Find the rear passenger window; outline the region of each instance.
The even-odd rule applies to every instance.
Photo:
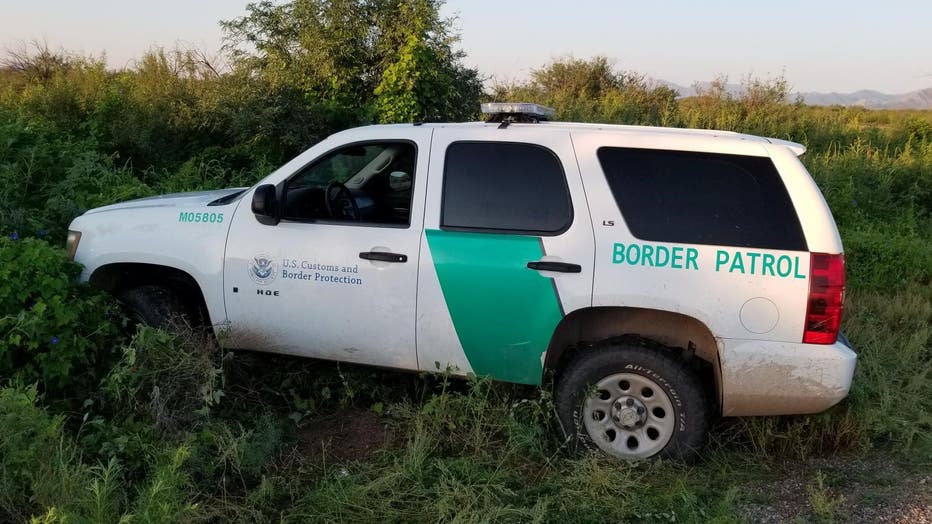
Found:
[[[779,174],[769,158],[735,155],[642,149],[603,147],[598,150],[598,157],[616,202],[632,234],[642,240],[805,251],[807,246],[798,218]]]
[[[557,235],[566,230],[572,222],[572,209],[564,172],[558,157],[548,149],[532,144],[497,142],[456,142],[447,147],[445,162],[441,225],[444,229],[548,235]]]

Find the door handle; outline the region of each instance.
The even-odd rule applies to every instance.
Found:
[[[548,271],[570,273],[581,273],[582,267],[577,264],[549,261],[531,261],[527,263],[527,268],[540,271]]]
[[[407,255],[387,252],[369,251],[371,252],[360,252],[359,257],[364,260],[379,261],[397,263],[405,263],[408,259]]]

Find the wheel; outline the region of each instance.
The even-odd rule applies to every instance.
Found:
[[[695,459],[703,443],[708,427],[708,405],[699,375],[674,353],[661,349],[631,344],[615,344],[579,353],[558,380],[555,398],[557,413],[565,435],[571,442],[591,450],[599,450],[616,458],[631,460],[659,457],[688,461]]]
[[[137,321],[148,326],[158,328],[169,328],[175,326],[179,323],[187,323],[193,320],[192,314],[179,294],[168,288],[156,285],[142,285],[125,290],[119,294],[119,298],[129,310],[133,318]]]

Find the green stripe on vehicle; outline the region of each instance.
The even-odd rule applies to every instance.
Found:
[[[540,384],[542,372],[542,357],[548,346],[552,334],[563,317],[553,280],[525,267],[527,262],[539,260],[544,254],[540,239],[532,236],[509,235],[428,230],[426,234],[432,258],[459,341],[474,372],[478,375],[490,376],[498,380],[529,384]]]

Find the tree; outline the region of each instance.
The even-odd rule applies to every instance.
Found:
[[[56,52],[51,50],[45,42],[34,40],[28,44],[21,42],[15,47],[7,49],[4,55],[0,60],[0,72],[13,73],[22,76],[26,83],[43,84],[50,82],[55,76],[69,71],[81,58],[60,51]]]
[[[676,92],[668,87],[647,81],[643,76],[635,73],[615,70],[607,57],[597,56],[587,60],[570,58],[557,60],[531,72],[531,81],[519,84],[493,86],[493,98],[503,101],[515,101],[538,102],[556,109],[555,120],[651,125],[676,125]]]
[[[459,38],[446,31],[450,21],[439,20],[438,5],[430,0],[412,0],[401,2],[397,20],[394,20],[394,39],[401,43],[387,49],[389,61],[382,72],[379,83],[375,89],[377,118],[382,122],[461,120],[475,116],[482,90],[477,71],[461,65],[463,54],[452,50],[452,46]]]
[[[609,60],[603,56],[596,56],[589,60],[575,59],[571,58],[562,60],[557,60],[548,65],[531,73],[532,80],[545,92],[556,97],[595,100],[600,98],[608,91],[621,88],[624,82],[624,76],[614,71]]]
[[[247,5],[247,15],[222,24],[234,68],[262,78],[273,88],[299,89],[310,104],[327,106],[333,114],[353,114],[364,120],[395,121],[457,119],[476,112],[481,88],[477,72],[462,65],[463,54],[452,49],[459,37],[450,32],[452,21],[439,17],[439,0],[295,0],[279,5],[264,1]]]

